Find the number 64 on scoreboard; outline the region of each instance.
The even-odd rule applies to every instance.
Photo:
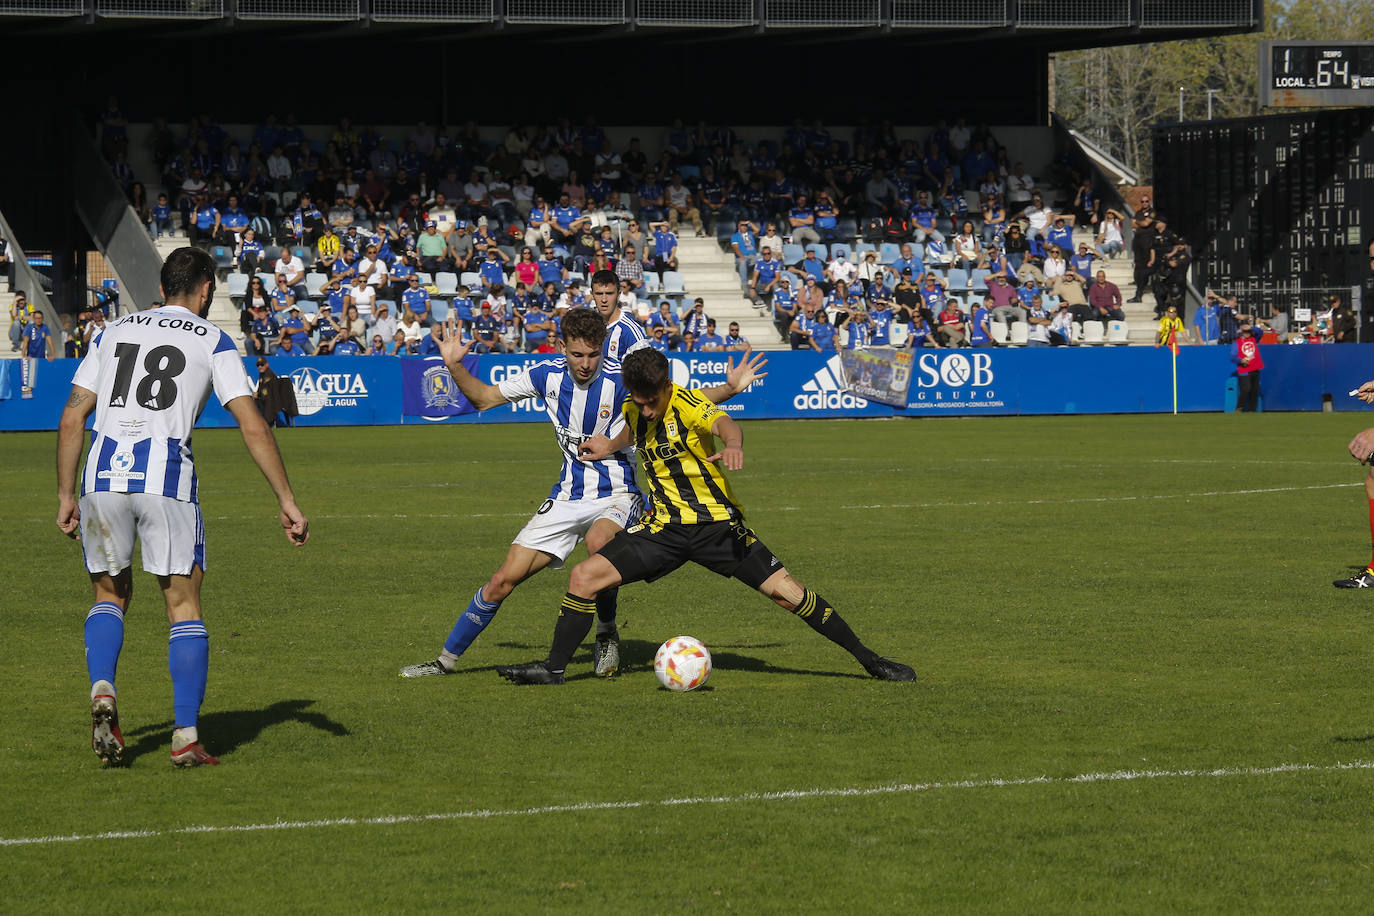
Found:
[[[1374,105],[1374,41],[1270,41],[1261,43],[1259,64],[1260,76],[1259,94],[1261,105],[1271,107],[1338,107]]]

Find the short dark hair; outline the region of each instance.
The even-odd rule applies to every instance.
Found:
[[[160,280],[164,296],[169,299],[190,294],[202,283],[208,281],[214,283],[216,276],[216,265],[212,256],[202,249],[186,246],[175,250],[168,256],[161,269]]]
[[[591,309],[580,308],[571,310],[561,321],[561,336],[564,341],[577,340],[599,347],[603,344],[607,334],[605,321],[599,313]]]
[[[634,395],[641,397],[652,397],[658,395],[670,381],[670,372],[668,359],[660,352],[651,348],[642,348],[627,355],[622,362],[622,379],[627,389]]]
[[[589,286],[604,285],[613,285],[619,288],[620,279],[616,273],[612,270],[603,269],[594,272],[590,279]]]

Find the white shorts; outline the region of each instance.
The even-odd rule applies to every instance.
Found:
[[[631,493],[617,496],[577,500],[547,500],[516,537],[512,543],[552,555],[557,561],[549,565],[555,569],[561,568],[569,555],[594,523],[602,519],[608,519],[623,529],[644,512],[640,497]]]
[[[198,504],[146,493],[92,492],[79,499],[81,544],[88,572],[116,574],[131,566],[135,537],[142,543],[143,570],[156,575],[189,575],[194,565],[205,571],[205,539],[202,515]]]

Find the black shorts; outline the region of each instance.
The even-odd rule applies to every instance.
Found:
[[[755,589],[783,567],[781,562],[741,520],[690,525],[670,523],[658,532],[637,525],[620,532],[598,552],[613,565],[621,575],[622,583],[656,580],[674,571],[690,560],[722,576],[735,578]]]

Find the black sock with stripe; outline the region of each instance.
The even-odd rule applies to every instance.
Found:
[[[864,646],[846,622],[824,598],[809,590],[804,590],[802,600],[792,612],[802,619],[815,631],[848,651],[855,657],[861,661],[875,657],[876,653]]]
[[[553,641],[546,665],[551,672],[556,673],[564,672],[571,657],[590,631],[596,610],[596,602],[567,593],[563,599],[556,625]]]
[[[597,621],[596,632],[598,638],[607,637],[618,639],[618,633],[616,623],[618,599],[618,586],[603,590],[597,595],[595,600]]]

